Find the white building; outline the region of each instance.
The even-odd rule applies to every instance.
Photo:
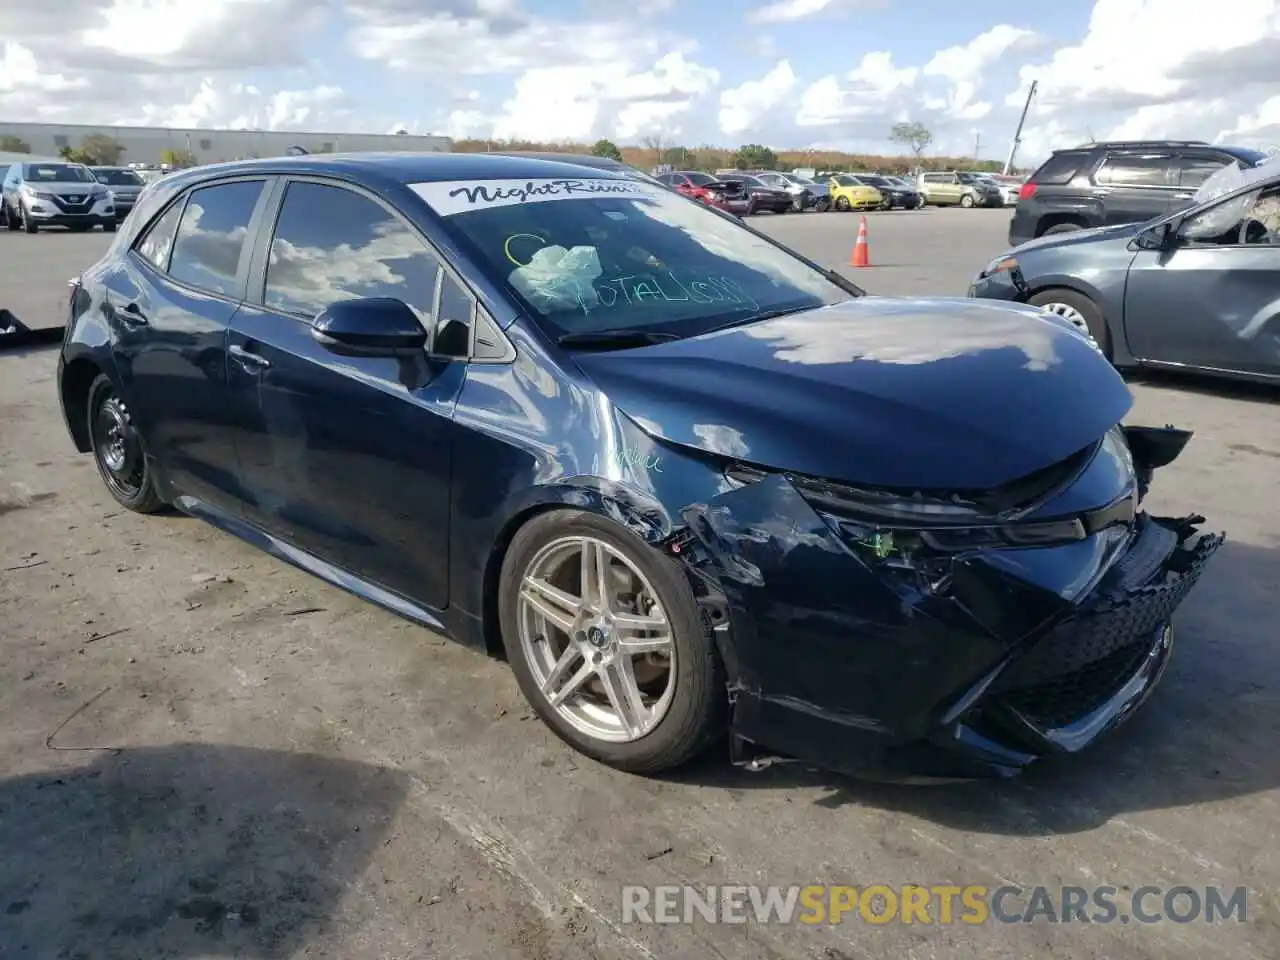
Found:
[[[96,134],[112,138],[125,148],[120,162],[161,163],[165,151],[190,152],[199,164],[284,155],[290,146],[300,146],[309,153],[371,151],[450,152],[452,143],[448,137],[431,135],[330,133],[85,125],[41,123],[18,123],[0,122],[0,141],[6,136],[18,137],[29,146],[33,157],[56,156],[63,147],[77,147],[86,136]]]

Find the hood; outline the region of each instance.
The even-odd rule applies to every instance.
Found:
[[[107,189],[97,182],[61,181],[25,181],[25,185],[34,191],[52,194],[59,196],[87,196],[95,191],[100,192]]]
[[[1083,229],[1064,233],[1042,236],[1019,245],[1008,252],[1024,253],[1030,250],[1073,246],[1114,239],[1126,242],[1142,230],[1150,221],[1136,223],[1131,223]]]
[[[1127,413],[1133,399],[1120,376],[1083,336],[1036,310],[990,300],[862,298],[688,339],[623,351],[578,354],[573,358],[611,401],[653,437],[765,467],[862,485],[930,490],[985,490],[1059,462],[1098,439]]]

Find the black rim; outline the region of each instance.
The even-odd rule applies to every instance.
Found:
[[[115,394],[105,397],[97,409],[93,425],[95,455],[107,483],[125,498],[136,497],[141,491],[145,481],[145,464],[140,439],[124,403]]]

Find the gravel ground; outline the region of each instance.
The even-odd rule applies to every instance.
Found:
[[[89,458],[74,454],[55,403],[54,347],[0,353],[0,717],[0,957],[95,957],[626,958],[920,958],[949,957],[1280,958],[1280,759],[1280,655],[1277,650],[1280,519],[1274,507],[1280,464],[1280,422],[1273,394],[1170,380],[1135,383],[1135,422],[1174,423],[1197,431],[1181,461],[1158,476],[1151,506],[1164,513],[1202,512],[1232,536],[1180,614],[1177,652],[1163,686],[1137,721],[1088,754],[1009,783],[921,789],[870,785],[785,766],[751,775],[715,757],[671,779],[637,779],[578,758],[531,717],[507,668],[342,593],[190,518],[122,513],[102,489]],[[732,883],[1115,885],[1124,895],[1144,885],[1249,888],[1245,923],[901,925],[621,925],[621,884]],[[869,216],[873,269],[849,272],[874,293],[962,294],[973,269],[1003,248],[1007,212],[932,210]],[[107,246],[105,235],[0,235],[5,284],[0,303],[37,326],[57,323],[66,280]],[[825,263],[846,264],[858,224],[856,216],[761,217],[756,224]]]

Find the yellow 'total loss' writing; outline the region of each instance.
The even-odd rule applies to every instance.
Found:
[[[861,889],[850,886],[815,886],[802,887],[799,899],[801,910],[796,919],[803,924],[839,924],[848,915],[858,915],[865,923],[878,924],[892,923],[949,924],[957,922],[976,925],[986,922],[991,914],[987,900],[988,888],[984,886],[935,885],[930,887],[905,885],[899,891],[885,885],[874,885]]]

